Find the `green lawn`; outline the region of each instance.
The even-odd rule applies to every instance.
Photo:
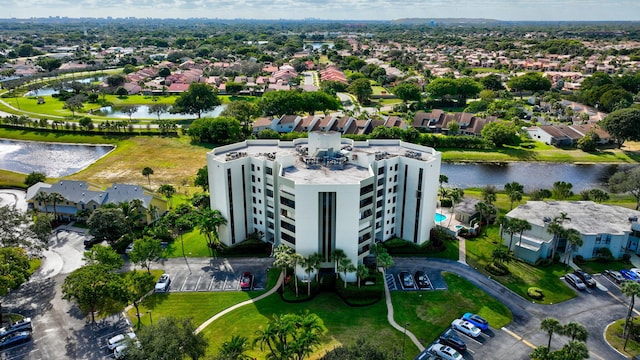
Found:
[[[163,254],[163,257],[168,258],[174,258],[181,257],[185,254],[189,257],[211,257],[205,236],[201,234],[197,229],[178,238],[166,248]],[[184,243],[184,254],[182,250],[182,243]]]
[[[423,344],[427,344],[434,340],[440,333],[450,326],[452,320],[460,317],[466,312],[477,313],[489,321],[490,325],[494,328],[500,328],[512,322],[512,315],[508,308],[494,298],[488,295],[465,279],[455,274],[443,273],[446,282],[449,290],[445,291],[421,291],[417,292],[395,291],[391,293],[394,309],[395,319],[398,324],[410,323],[409,328]]]
[[[527,291],[529,287],[537,287],[543,290],[545,298],[539,303],[550,304],[568,300],[576,296],[575,291],[562,281],[559,278],[569,272],[569,268],[562,264],[556,264],[546,267],[538,267],[522,262],[515,260],[507,264],[510,271],[510,275],[500,276],[492,276],[494,279],[528,300]],[[476,269],[488,275],[492,275],[485,270],[485,266],[491,261],[491,255],[493,250],[497,248],[500,243],[499,238],[499,228],[495,224],[486,228],[482,236],[475,238],[466,240],[467,258],[467,262]]]
[[[623,335],[623,331],[625,319],[622,319],[617,321],[606,329],[605,335],[607,342],[618,351],[624,355],[629,358],[634,358],[640,355],[640,342],[634,340],[630,338],[626,346],[626,350],[623,350],[625,340]],[[636,329],[640,324],[633,322]]]
[[[617,270],[626,269],[632,267],[632,263],[619,260],[617,261],[602,262],[598,261],[589,261],[579,264],[580,268],[587,272],[592,274],[601,273],[607,269]],[[636,254],[631,256],[637,256]]]

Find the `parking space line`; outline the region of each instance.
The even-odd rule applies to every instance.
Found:
[[[215,280],[215,276],[212,276],[211,281],[208,287],[208,291],[212,291],[213,285]]]
[[[483,344],[483,343],[472,337],[471,337],[464,333],[456,329],[454,330],[459,334],[472,341],[473,341],[478,344],[482,346]]]
[[[197,281],[195,286],[194,291],[198,291],[198,287],[201,280],[202,276],[200,276]]]
[[[188,281],[188,276],[186,276],[180,289],[180,291],[184,291],[184,289],[186,285],[187,279]]]
[[[227,282],[228,278],[228,274],[225,278],[222,289],[223,291],[224,289],[225,291]]]

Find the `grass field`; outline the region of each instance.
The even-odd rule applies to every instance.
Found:
[[[605,335],[607,342],[613,347],[624,355],[629,358],[636,358],[640,353],[640,343],[630,338],[626,346],[626,350],[623,350],[625,340],[623,334],[625,320],[622,319],[617,321],[607,328]],[[634,321],[634,325],[636,329],[640,324],[636,323],[638,320]]]
[[[387,349],[397,349],[403,341],[403,334],[393,329],[386,320],[386,307],[384,301],[380,301],[373,305],[364,307],[349,307],[333,293],[321,293],[312,301],[301,303],[284,303],[276,293],[254,304],[243,307],[224,316],[202,331],[211,344],[207,355],[214,355],[222,342],[228,340],[234,335],[246,336],[250,341],[256,337],[256,331],[263,328],[274,314],[303,312],[307,310],[318,315],[326,332],[322,338],[322,344],[311,358],[315,358],[341,344],[351,344],[360,338],[374,339],[373,343]],[[508,309],[493,298],[476,288],[467,281],[452,274],[444,274],[450,290],[443,291],[411,292],[393,292],[392,297],[398,323],[411,322],[410,330],[425,344],[430,342],[455,318],[467,311],[476,312],[487,318],[495,328],[503,326],[511,322],[511,315]],[[197,326],[220,310],[260,294],[259,292],[213,292],[202,293],[155,294],[147,299],[141,309],[143,324],[148,324],[150,320],[146,310],[151,309],[151,316],[155,319],[164,316],[192,317]],[[404,359],[413,359],[419,350],[407,339]],[[266,354],[255,346],[248,354],[252,357],[265,358]],[[135,316],[132,309],[128,315]],[[454,309],[450,306],[455,303]]]

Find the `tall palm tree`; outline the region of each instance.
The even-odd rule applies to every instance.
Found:
[[[554,318],[549,317],[542,320],[540,325],[540,329],[546,332],[549,337],[547,349],[550,351],[550,348],[552,337],[554,333],[558,333],[562,330],[562,326],[558,320]]]
[[[291,265],[291,257],[293,253],[293,249],[286,245],[280,244],[274,251],[274,266],[281,268],[284,275],[286,278],[287,270]],[[282,282],[282,290],[284,291],[285,282]]]
[[[564,360],[579,360],[588,359],[590,356],[589,351],[585,343],[580,341],[570,340],[568,344],[564,345],[560,352],[561,358]]]
[[[573,340],[581,341],[583,342],[587,341],[588,335],[588,330],[582,325],[575,322],[571,322],[563,326],[561,333],[566,336]]]
[[[634,308],[635,301],[635,297],[640,295],[640,283],[633,281],[628,280],[628,281],[623,282],[620,288],[622,293],[631,298],[630,299],[629,306],[624,329],[623,333],[625,336],[625,341],[623,349],[626,350],[626,346],[630,335],[630,331],[629,326],[632,320],[632,312]]]
[[[482,188],[482,197],[485,203],[486,203],[491,206],[497,200],[497,196],[496,194],[497,190],[495,186],[491,185],[488,185]]]
[[[61,203],[66,200],[62,194],[55,192],[51,192],[48,196],[49,201],[52,203],[53,207],[54,216],[54,220],[58,220],[57,209],[56,204]]]
[[[510,210],[513,209],[513,204],[515,201],[519,201],[523,199],[522,198],[524,191],[524,187],[523,185],[519,183],[514,181],[515,182],[511,182],[504,185],[504,190],[506,194],[510,201]]]
[[[439,181],[440,193],[441,199],[444,198],[445,190],[444,186],[442,186],[446,183],[448,183],[448,178],[446,175],[440,174],[439,177]]]
[[[450,191],[449,196],[451,200],[451,214],[455,213],[454,212],[455,208],[455,204],[459,201],[464,197],[464,190],[460,188],[455,188]],[[449,218],[449,221],[447,227],[451,224],[451,223],[453,216],[453,215]]]
[[[293,268],[294,274],[294,281],[296,296],[297,297],[299,296],[298,281],[298,277],[296,272],[297,266],[300,263],[304,261],[304,257],[301,255],[297,253],[293,253],[290,258],[291,264]]]
[[[361,282],[362,279],[367,277],[369,274],[369,270],[364,264],[360,264],[357,266],[356,273],[358,281],[358,288],[360,288]]]
[[[520,223],[519,230],[519,235],[518,248],[521,246],[522,238],[524,231],[527,231],[532,229],[531,224],[527,221],[523,219],[519,219]]]
[[[34,200],[42,203],[43,204],[44,212],[47,212],[47,204],[49,200],[49,198],[48,194],[42,191],[40,191],[35,195]]]
[[[308,283],[308,296],[310,296],[311,282],[311,273],[315,271],[318,267],[321,261],[321,256],[317,253],[313,253],[303,259],[302,264],[307,275],[308,280],[307,285]],[[316,282],[317,280],[317,274],[316,272]]]
[[[331,257],[332,257],[332,261],[334,262],[334,270],[336,274],[336,279],[338,278],[339,274],[338,265],[339,267],[339,262],[343,259],[347,257],[345,252],[341,249],[334,249],[334,250]]]
[[[346,290],[347,284],[347,277],[348,273],[356,271],[356,267],[353,264],[350,258],[346,257],[339,261],[338,268],[338,270],[344,274],[344,287]]]
[[[575,250],[583,245],[583,240],[580,234],[577,230],[573,229],[567,229],[564,234],[567,241],[567,248],[565,252],[565,262],[567,265],[570,259],[571,259],[572,255]]]
[[[555,257],[555,254],[557,250],[557,245],[560,239],[565,235],[566,229],[562,225],[567,221],[571,221],[566,212],[560,212],[560,215],[555,217],[549,225],[547,231],[553,235],[551,249],[552,247],[552,253],[551,257],[552,261]]]
[[[227,220],[224,218],[219,210],[205,209],[200,212],[200,215],[197,220],[197,226],[202,234],[204,234],[207,240],[207,245],[210,249],[212,259],[216,254],[216,249],[220,247],[220,243],[218,233],[219,227],[227,224]]]

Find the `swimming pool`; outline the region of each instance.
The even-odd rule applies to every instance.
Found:
[[[447,216],[443,214],[439,213],[436,212],[434,218],[435,222],[438,223],[439,223],[447,219]]]

